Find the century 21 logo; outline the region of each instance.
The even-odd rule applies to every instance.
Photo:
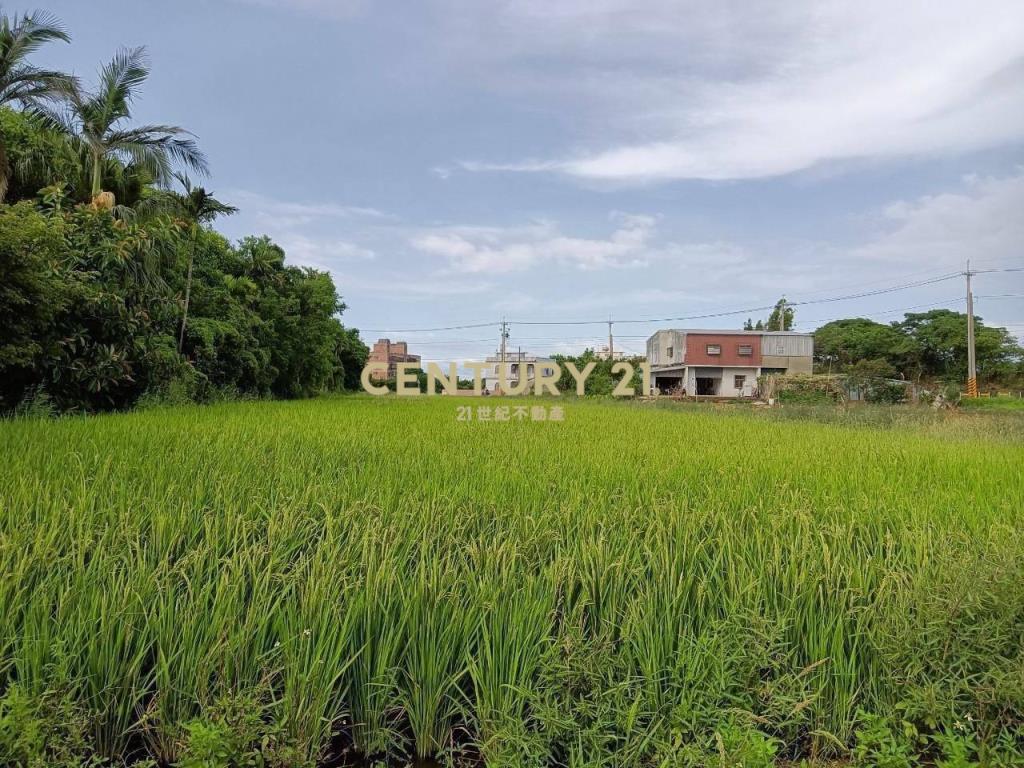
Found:
[[[458,395],[458,363],[450,363],[446,374],[437,363],[431,362],[427,366],[426,395],[435,395],[438,384],[445,395]],[[543,366],[537,365],[532,380],[534,395],[561,395],[558,385],[563,373],[558,363],[546,361]],[[416,372],[421,367],[415,363],[400,363],[396,365],[395,391],[400,396],[414,396],[424,394],[419,388]],[[498,377],[498,388],[503,395],[523,395],[529,393],[531,378],[510,376],[511,363],[500,363],[495,366]],[[632,385],[635,369],[630,362],[619,361],[612,364],[612,375],[622,375],[612,393],[615,397],[631,397],[637,395]],[[387,362],[370,362],[364,368],[361,375],[362,389],[373,395],[389,394],[389,387],[373,382],[373,374],[388,375]],[[596,367],[596,361],[589,361],[580,372],[574,362],[566,361],[564,366],[575,382],[576,395],[582,396],[585,392],[585,382]],[[473,372],[473,393],[478,395],[482,394],[484,373],[491,364],[483,362],[464,362],[461,367]],[[642,381],[642,394],[650,393],[650,364],[642,361],[639,365]]]

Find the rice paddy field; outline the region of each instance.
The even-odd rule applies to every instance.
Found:
[[[921,422],[806,419],[714,409],[682,409],[564,399],[564,421],[457,421],[456,406],[478,407],[480,399],[348,397],[324,400],[156,409],[121,415],[0,422],[0,765],[299,766],[444,763],[475,766],[674,767],[850,763],[884,766],[1021,766],[1024,729],[1024,440],[987,417],[928,417]]]

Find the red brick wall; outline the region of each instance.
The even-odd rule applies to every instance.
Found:
[[[704,334],[687,333],[686,338],[686,352],[685,363],[691,365],[752,366],[761,366],[760,338],[756,335]],[[710,344],[718,344],[721,348],[721,355],[708,355],[705,348]],[[751,346],[751,355],[740,355],[738,350],[741,345]]]
[[[398,363],[407,362],[420,363],[420,356],[408,354],[407,342],[391,342],[387,339],[381,339],[374,343],[373,348],[368,357],[368,362],[387,363],[388,367],[387,373],[375,370],[370,377],[375,380],[383,380],[395,377]]]

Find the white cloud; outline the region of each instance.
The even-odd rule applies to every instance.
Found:
[[[392,273],[370,277],[353,274],[340,274],[336,275],[348,289],[355,289],[364,295],[412,300],[435,300],[440,297],[446,298],[472,296],[491,290],[495,286],[490,282],[478,280],[463,281],[453,280],[448,277],[433,277],[417,276],[415,280],[403,273]]]
[[[445,258],[453,271],[471,273],[504,273],[521,271],[537,266],[569,265],[584,270],[641,266],[648,262],[650,242],[655,232],[655,219],[650,216],[615,212],[609,217],[617,228],[605,239],[596,239],[568,236],[561,233],[557,225],[552,222],[541,222],[522,227],[509,228],[460,226],[439,228],[422,232],[411,238],[410,245],[416,250]]]
[[[1024,169],[1014,175],[1003,177],[966,177],[962,190],[926,196],[912,200],[897,200],[885,207],[880,216],[878,231],[868,242],[851,250],[848,257],[859,263],[880,263],[886,266],[932,267],[939,273],[963,268],[968,257],[975,266],[1016,264],[1024,265],[1024,177]]]
[[[1024,140],[1024,5],[1017,0],[919,2],[803,2],[761,8],[745,3],[673,3],[661,0],[544,3],[522,0],[503,4],[499,14],[509,58],[503,71],[532,63],[531,55],[559,57],[555,77],[577,85],[557,84],[582,103],[588,145],[551,159],[462,163],[467,170],[557,171],[581,178],[631,182],[686,178],[720,180],[777,176],[835,161],[962,152]],[[531,69],[543,81],[543,71]]]
[[[386,220],[394,217],[373,207],[345,205],[332,202],[301,202],[281,200],[248,190],[230,189],[225,192],[225,196],[245,214],[275,228],[294,228],[304,226],[318,220],[341,219],[351,220],[356,219]]]
[[[377,256],[374,249],[357,241],[359,237],[365,237],[367,228],[390,223],[393,217],[375,208],[345,205],[329,201],[313,202],[301,202],[281,200],[246,190],[225,190],[224,198],[239,208],[239,214],[221,224],[226,231],[268,235],[284,249],[288,262],[334,272],[345,264],[373,261]]]
[[[375,251],[347,241],[331,238],[317,238],[295,233],[282,233],[274,238],[285,251],[289,262],[326,270],[331,269],[344,262],[373,260],[376,256]]]

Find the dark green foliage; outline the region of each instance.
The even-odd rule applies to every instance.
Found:
[[[98,757],[90,755],[92,751],[89,734],[90,722],[83,709],[72,697],[49,691],[38,694],[28,692],[15,683],[8,688],[0,698],[0,765],[23,768],[85,768],[102,764]]]
[[[907,390],[905,385],[895,380],[897,376],[896,369],[884,359],[862,359],[847,368],[846,373],[847,386],[860,390],[863,399],[868,402],[894,404],[903,401],[907,395]]]
[[[905,721],[894,723],[887,718],[869,713],[860,712],[855,744],[852,750],[856,765],[877,768],[913,768],[918,765],[917,754],[921,749],[924,741],[918,734],[913,724]]]
[[[144,394],[176,400],[209,398],[219,392],[296,397],[355,386],[367,351],[355,332],[343,328],[335,316],[344,309],[327,273],[284,265],[284,252],[267,239],[248,239],[235,248],[217,234],[204,229],[183,231],[164,215],[139,224],[119,221],[106,212],[80,207],[45,213],[26,202],[0,208],[0,264],[6,277],[0,291],[0,410],[12,410],[26,397],[45,392],[59,411],[128,408]],[[188,253],[196,254],[191,317],[182,354],[176,349]]]
[[[61,232],[26,203],[14,208],[3,206],[0,210],[0,288],[0,384],[0,408],[11,408],[37,381],[36,372],[45,355],[53,351],[50,347],[55,335],[57,316],[69,302],[70,288],[62,278],[60,270],[65,250]]]
[[[273,758],[287,751],[280,747],[280,728],[268,722],[266,715],[267,706],[256,695],[223,695],[200,717],[185,723],[180,743],[180,757],[176,764],[177,768],[261,768],[274,763]]]
[[[849,318],[828,323],[815,330],[815,355],[821,365],[826,367],[830,361],[836,373],[861,360],[881,360],[897,370],[909,365],[914,355],[914,342],[896,327],[861,318]]]
[[[567,368],[567,363],[574,363],[581,374],[586,366],[592,362],[596,365],[585,381],[585,395],[597,395],[610,396],[624,374],[620,372],[612,373],[615,363],[625,362],[633,366],[633,376],[628,383],[637,395],[644,395],[641,372],[639,367],[644,361],[643,357],[630,358],[624,361],[615,361],[599,358],[592,349],[587,348],[581,355],[574,356],[564,355],[555,355],[551,358],[561,366],[561,376],[557,384],[559,392],[566,394],[576,394],[576,380]]]
[[[909,379],[964,380],[967,372],[967,316],[944,308],[923,313],[909,313],[903,321],[887,325],[862,318],[853,318],[829,322],[815,331],[815,357],[820,371],[857,374],[855,367],[869,360],[875,367],[885,364],[888,368],[887,378],[900,374]],[[987,327],[977,317],[975,321],[978,377],[984,380],[1005,380],[1012,377],[1022,363],[1022,350],[1006,329]]]
[[[45,187],[61,183],[66,205],[89,202],[91,198],[90,163],[87,156],[62,133],[46,126],[37,116],[0,107],[0,135],[5,143],[10,170],[9,185],[5,201],[12,204],[22,200],[35,200]],[[114,158],[108,158],[101,163],[102,187],[114,193],[118,203],[129,208],[138,205],[150,189],[153,179],[143,168],[133,165],[125,166]]]
[[[783,403],[808,405],[834,403],[842,400],[842,393],[837,380],[829,380],[823,377],[818,377],[796,375],[784,377],[776,396],[779,401]],[[762,375],[760,385],[763,392],[766,387],[767,381],[770,377]]]
[[[910,337],[914,344],[916,360],[920,370],[940,378],[965,378],[967,371],[967,316],[944,308],[923,313],[909,313],[896,327]],[[1015,364],[1020,362],[1022,351],[1006,329],[986,327],[977,317],[975,323],[975,343],[978,376],[983,379],[990,379],[1011,373]]]

